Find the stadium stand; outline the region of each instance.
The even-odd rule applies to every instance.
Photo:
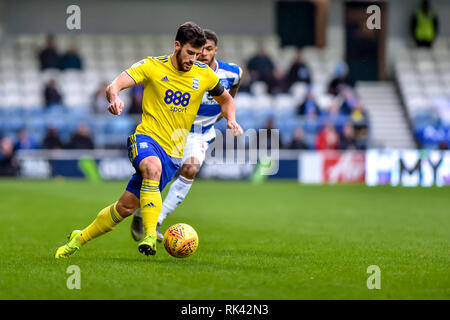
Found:
[[[144,57],[172,52],[172,36],[167,35],[85,35],[69,36],[62,34],[54,35],[57,51],[64,52],[73,44],[77,49],[83,65],[82,70],[70,69],[66,70],[52,69],[40,70],[38,53],[46,44],[46,35],[30,35],[25,34],[12,38],[6,38],[0,50],[0,131],[14,139],[17,131],[21,128],[26,128],[36,141],[42,142],[49,127],[55,127],[65,145],[79,124],[86,123],[90,128],[97,148],[123,147],[125,142],[123,137],[132,132],[138,120],[135,115],[128,114],[118,118],[108,114],[94,113],[92,105],[96,92],[103,82],[109,82],[123,70]],[[340,133],[344,125],[352,119],[351,115],[335,114],[342,102],[342,96],[335,97],[327,92],[328,85],[334,74],[336,66],[342,61],[342,52],[331,46],[326,49],[307,47],[302,50],[303,60],[309,68],[312,80],[311,86],[303,82],[297,82],[285,90],[276,93],[268,94],[267,84],[257,81],[250,84],[248,91],[243,87],[236,97],[237,116],[244,129],[253,128],[262,128],[269,117],[274,119],[275,127],[279,129],[284,147],[291,145],[294,131],[298,128],[303,128],[305,142],[309,149],[314,149],[316,136],[325,124],[331,122]],[[293,47],[280,47],[278,38],[274,36],[256,37],[248,35],[221,35],[219,45],[219,58],[237,63],[245,68],[249,58],[257,52],[259,44],[263,44],[267,53],[274,61],[278,72],[284,77],[295,60],[298,50]],[[318,117],[301,117],[297,115],[297,109],[310,89],[321,111]],[[61,95],[63,103],[46,108],[43,92],[46,84],[53,79]],[[126,90],[121,96],[127,106],[131,101],[130,90]],[[364,149],[370,140],[370,136],[359,146]],[[225,123],[218,123],[217,129],[225,130]]]
[[[398,52],[395,64],[395,71],[396,79],[401,96],[405,106],[407,114],[412,126],[416,140],[421,148],[434,148],[447,149],[450,142],[450,54],[449,46],[450,44],[450,39],[446,38],[438,38],[432,48],[419,48],[411,50],[406,50]]]

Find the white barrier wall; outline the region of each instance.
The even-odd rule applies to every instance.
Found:
[[[368,150],[364,152],[340,152],[336,151],[318,152],[314,151],[300,153],[299,158],[299,169],[298,182],[311,184],[334,183],[365,183],[370,186],[382,185],[403,186],[450,186],[450,151],[428,150]]]
[[[299,173],[298,178],[301,183],[363,183],[365,178],[365,152],[354,151],[356,152],[325,151],[321,152],[315,151],[307,151],[309,152],[304,152],[299,155]]]
[[[366,184],[370,186],[384,184],[395,186],[401,185],[404,186],[439,186],[450,185],[450,151],[402,150],[368,150],[366,154]]]
[[[333,184],[338,183],[355,184],[403,186],[450,186],[450,151],[426,150],[369,150],[365,151],[298,151],[280,152],[280,158],[278,162],[279,169],[276,174],[266,177],[270,179],[295,179],[304,184]],[[135,172],[124,151],[102,150],[88,151],[62,150],[56,151],[36,150],[20,151],[18,155],[21,164],[20,177],[46,179],[59,176],[109,180],[114,179],[126,180]],[[256,164],[246,163],[227,163],[226,165],[212,164],[205,164],[199,175],[199,179],[247,180],[252,178],[258,171]]]

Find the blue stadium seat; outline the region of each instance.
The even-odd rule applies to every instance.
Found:
[[[129,117],[123,116],[124,117],[119,117],[113,120],[108,122],[105,127],[105,133],[116,134],[120,134],[127,135],[131,134],[133,130],[135,125],[133,120]]]
[[[244,131],[248,129],[255,129],[259,128],[257,121],[251,118],[243,118],[239,120],[239,124],[240,124]]]
[[[222,118],[222,119],[214,124],[215,129],[220,130],[218,131],[223,131],[227,129],[227,122],[226,120]],[[242,125],[240,122],[240,119],[242,118],[237,117],[237,121]]]
[[[26,127],[30,133],[31,134],[41,134],[41,133],[46,131],[48,125],[45,119],[38,118],[34,118],[27,121],[26,122]]]
[[[108,134],[98,134],[93,136],[95,146],[98,148],[106,148],[110,146],[121,146],[122,148],[126,148],[127,139],[128,135],[126,135],[119,133],[110,134],[112,133]]]
[[[274,112],[274,116],[275,118],[280,120],[281,121],[288,119],[291,119],[297,117],[295,109],[282,109]]]
[[[25,117],[29,118],[42,117],[45,115],[45,109],[41,107],[38,107],[34,108],[30,108],[24,109],[24,113]]]
[[[105,128],[107,124],[109,121],[106,117],[98,116],[94,117],[92,117],[88,122],[88,124],[94,134],[102,134],[105,132]]]
[[[26,123],[24,118],[16,117],[13,118],[11,117],[4,119],[7,121],[2,121],[3,123],[2,128],[3,126],[3,130],[7,132],[11,132],[14,134],[20,129],[26,126]]]
[[[265,108],[263,109],[257,110],[253,112],[252,118],[256,123],[256,128],[263,127],[264,127],[268,119],[274,117],[274,113],[271,109]]]
[[[275,122],[275,127],[279,128],[280,130],[280,134],[291,136],[294,129],[300,126],[301,126],[301,122],[299,119],[295,118],[292,118],[287,120]]]
[[[439,118],[435,115],[430,112],[425,111],[419,112],[421,111],[416,111],[414,115],[412,120],[415,128],[422,128],[429,125],[434,126],[438,124],[439,122]]]
[[[254,110],[248,109],[236,108],[236,117],[237,121],[242,118],[247,118],[251,117],[254,112]]]
[[[26,109],[22,108],[6,108],[5,111],[5,117],[8,118],[16,118],[18,117],[22,119]]]

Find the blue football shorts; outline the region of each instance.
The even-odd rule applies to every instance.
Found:
[[[161,162],[162,170],[159,187],[160,191],[162,191],[166,185],[170,182],[179,168],[181,163],[181,158],[176,158],[170,157],[154,139],[147,135],[139,134],[134,134],[129,136],[127,141],[128,155],[131,162],[136,171],[129,181],[126,190],[134,194],[138,198],[140,198],[140,191],[143,179],[139,167],[140,162],[144,159],[150,156],[157,156]]]

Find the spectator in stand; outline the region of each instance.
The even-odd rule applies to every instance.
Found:
[[[305,100],[298,106],[297,110],[297,114],[300,116],[305,116],[308,118],[315,118],[319,116],[320,116],[321,112],[320,108],[317,103],[314,97],[313,93],[311,89],[309,89],[305,97]]]
[[[282,149],[283,147],[279,131],[276,137],[272,138],[272,135],[275,133],[271,130],[275,129],[274,122],[273,118],[268,118],[263,128],[261,129],[266,129],[267,131],[267,141],[266,145],[267,149],[275,148],[275,145],[272,145],[272,140],[277,141],[278,139],[278,145],[279,149]],[[261,146],[260,136],[258,133],[257,138],[257,148],[259,149]]]
[[[62,103],[62,97],[58,90],[56,86],[56,82],[54,79],[50,79],[47,83],[44,89],[44,95],[45,107],[50,107],[54,105],[61,105]]]
[[[327,123],[321,131],[317,134],[316,139],[315,148],[318,150],[338,150],[339,148],[339,136],[333,124],[329,123]]]
[[[60,57],[56,49],[55,43],[53,35],[48,35],[46,41],[46,46],[41,50],[39,54],[40,68],[41,70],[52,69],[59,69]]]
[[[301,50],[298,50],[295,59],[288,72],[285,80],[286,84],[286,91],[288,91],[293,84],[297,82],[303,82],[309,85],[311,84],[311,74],[310,70],[303,60]]]
[[[293,138],[289,146],[289,149],[305,150],[309,148],[308,147],[304,140],[304,131],[301,127],[297,127],[294,131],[293,136]]]
[[[438,34],[439,30],[439,25],[438,18],[436,14],[431,8],[430,1],[426,0],[421,0],[420,6],[412,16],[411,19],[410,30],[413,38],[415,42],[418,47],[431,47],[434,41]]]
[[[61,149],[63,148],[63,144],[60,139],[58,133],[57,129],[54,127],[49,127],[47,130],[46,135],[44,139],[42,144],[42,148],[47,149]]]
[[[348,87],[349,85],[352,89],[354,86],[354,82],[350,77],[348,73],[348,67],[346,63],[344,62],[340,62],[336,67],[334,72],[334,76],[332,80],[330,82],[328,86],[328,93],[337,96],[340,92],[343,87]]]
[[[89,127],[85,124],[80,124],[77,128],[77,129],[72,136],[69,143],[67,147],[70,149],[94,149],[94,145]]]
[[[350,116],[353,127],[354,125],[358,149],[366,149],[368,137],[368,118],[367,113],[364,109],[361,100],[358,99]]]
[[[326,122],[331,123],[338,123],[340,120],[342,116],[339,112],[340,110],[338,103],[339,102],[335,99],[331,101],[325,113],[326,117],[325,115]]]
[[[131,88],[130,92],[131,98],[131,102],[130,107],[128,111],[129,114],[141,114],[142,112],[142,99],[143,95],[144,87],[141,82]]]
[[[339,149],[344,150],[353,150],[357,149],[357,143],[356,139],[355,130],[351,122],[347,122],[344,126],[340,138]]]
[[[260,45],[257,54],[250,59],[247,64],[247,68],[250,74],[251,79],[251,83],[258,81],[262,81],[266,83],[268,87],[268,91],[271,93],[276,93],[279,89],[278,85],[279,75],[275,68],[275,66],[271,59],[267,54],[263,45]]]
[[[105,94],[107,86],[108,86],[107,82],[103,81],[93,95],[91,107],[94,114],[104,114],[107,112],[107,108],[109,104],[108,100],[106,98],[106,94]],[[135,86],[131,87],[134,88]]]
[[[32,149],[36,149],[39,147],[36,141],[30,136],[25,128],[23,128],[18,131],[17,137],[17,141],[14,146],[14,150]]]
[[[352,88],[347,86],[342,86],[342,88],[340,94],[343,100],[341,105],[339,109],[339,113],[343,115],[349,115],[351,114],[353,109],[357,102],[357,98]]]
[[[15,158],[14,147],[12,142],[8,137],[4,137],[0,139],[0,176],[16,176],[18,172],[19,168],[19,161]]]
[[[438,150],[448,150],[449,148],[448,144],[446,143],[448,142],[440,142],[438,146]]]
[[[82,70],[83,66],[82,65],[82,61],[80,57],[74,44],[70,44],[67,50],[62,56],[60,60],[60,69],[62,70],[73,69],[78,70]]]

